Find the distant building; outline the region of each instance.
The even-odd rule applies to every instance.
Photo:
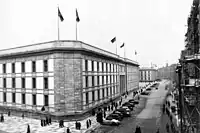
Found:
[[[106,102],[111,101],[109,100],[118,98],[126,92],[131,92],[137,90],[139,86],[139,66],[137,62],[127,59],[122,58],[115,54],[84,43],[79,41],[53,41],[49,42],[43,43],[8,49],[0,51],[0,107],[1,107],[33,111],[40,111],[43,106],[53,115],[65,115],[77,113],[83,113]]]
[[[158,69],[158,78],[161,79],[169,79],[173,81],[176,81],[176,83],[178,79],[176,78],[178,78],[176,72],[176,70],[177,64],[172,64],[172,65],[164,67]]]
[[[140,68],[139,72],[140,70],[140,82],[152,82],[156,80],[157,80],[157,70],[153,68]]]

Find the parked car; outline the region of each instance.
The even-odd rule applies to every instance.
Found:
[[[105,118],[107,119],[105,120],[110,120],[114,119],[120,121],[123,119],[120,115],[116,114],[111,114]]]
[[[115,110],[118,111],[122,113],[124,117],[125,116],[126,117],[127,116],[131,116],[130,111],[127,111],[127,110],[123,108],[120,108]]]
[[[104,125],[117,126],[121,124],[120,121],[114,119],[110,120],[105,120],[107,119],[103,120],[103,123],[102,124]]]
[[[151,88],[148,88],[145,90],[150,91],[151,91]]]
[[[122,106],[125,105],[123,106],[129,105],[133,107],[135,107],[135,104],[130,102],[124,102],[126,103],[122,104]]]
[[[158,90],[158,87],[156,87],[156,90]]]
[[[133,110],[133,106],[129,104],[125,104],[121,106],[124,107],[124,106],[127,107],[132,111]]]
[[[137,100],[133,100],[135,101],[131,100],[131,102],[129,99],[129,102],[135,104],[139,104],[139,101]]]
[[[116,114],[123,118],[124,117],[122,113],[118,111],[113,111],[112,114]]]
[[[127,111],[131,111],[127,106],[123,106],[119,108],[127,109],[125,110]]]
[[[150,93],[145,91],[140,94],[142,95],[150,95],[148,94]]]

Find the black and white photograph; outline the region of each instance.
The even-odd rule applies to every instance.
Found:
[[[0,0],[0,122],[0,133],[200,133],[200,20],[200,0]]]

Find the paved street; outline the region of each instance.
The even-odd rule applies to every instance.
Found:
[[[160,85],[158,90],[154,90],[154,88],[149,96],[141,96],[140,103],[133,113],[132,117],[127,119],[126,118],[123,120],[121,125],[117,127],[106,126],[102,126],[98,129],[95,131],[98,133],[123,133],[132,133],[134,132],[137,125],[138,125],[141,127],[142,131],[142,133],[155,133],[158,127],[159,128],[161,129],[159,130],[163,132],[161,133],[165,133],[165,123],[169,121],[167,116],[163,115],[162,114],[160,108],[161,107],[167,93],[167,92],[165,89],[165,84],[167,83],[162,82]]]

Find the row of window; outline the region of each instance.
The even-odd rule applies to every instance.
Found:
[[[48,86],[49,82],[48,84],[48,78],[46,77],[43,78],[44,82],[44,89],[48,89]],[[21,82],[22,88],[26,88],[26,83],[25,78],[21,78]],[[36,78],[32,78],[32,88],[36,88]],[[12,78],[12,88],[15,88],[16,86],[16,79],[14,78]],[[7,85],[6,81],[7,83],[6,78],[3,78],[3,88],[7,88],[6,84]]]
[[[112,87],[103,88],[101,89],[102,91],[102,99],[104,99],[117,93],[119,93],[115,91],[117,87],[115,85],[112,90]],[[86,104],[86,105],[89,104],[89,92],[86,92],[85,94],[86,98],[85,96],[86,100],[85,98]],[[101,100],[100,97],[100,89],[98,89],[97,92],[97,99],[98,101]],[[92,91],[92,102],[95,102],[95,96],[96,98],[95,94],[95,91]],[[109,93],[109,88],[110,90],[110,96]],[[106,97],[105,94],[105,90],[106,92]]]
[[[49,104],[49,99],[48,95],[44,95],[44,106],[48,106]],[[26,104],[26,96],[25,95],[27,94],[23,93],[21,95],[21,104]],[[37,101],[36,103],[37,99],[36,101],[37,97],[36,99],[36,94],[32,94],[32,105],[37,105]],[[12,103],[16,103],[16,93],[12,93]],[[3,92],[3,102],[7,102],[7,96],[6,92]]]
[[[91,61],[91,65],[90,63],[91,67],[91,71],[95,71],[95,66],[96,66],[96,70],[97,72],[102,71],[104,71],[109,72],[107,71],[113,72],[117,72],[117,65],[113,64],[106,63],[102,62],[98,62],[97,60],[96,65],[95,64],[94,66],[94,61]],[[86,71],[90,70],[87,68],[89,68],[88,65],[89,63],[88,62],[90,61],[86,60],[85,61],[85,71]],[[105,67],[104,65],[105,63]]]
[[[43,65],[44,63],[43,67],[43,71],[46,72],[48,71],[48,60],[43,60]],[[26,70],[25,71],[26,66],[25,68],[26,63],[25,62],[21,62],[21,71],[23,74]],[[32,61],[32,72],[36,72],[36,61]],[[15,73],[15,63],[12,63],[11,67],[12,65],[11,69],[12,71],[10,72]],[[2,68],[2,72],[5,73],[6,73],[7,69],[6,71],[6,64],[3,64]]]
[[[117,76],[113,75],[108,76],[110,75],[106,75],[106,76],[96,76],[97,79],[96,80],[97,81],[96,85],[99,86],[101,84],[101,85],[108,84],[109,82],[109,80],[111,84],[112,83],[115,83],[117,80]],[[85,86],[86,88],[89,87],[89,76],[85,76]],[[92,86],[95,86],[95,80],[95,76],[91,76]],[[101,77],[101,83],[100,82],[100,77]],[[110,80],[108,79],[110,78]]]

